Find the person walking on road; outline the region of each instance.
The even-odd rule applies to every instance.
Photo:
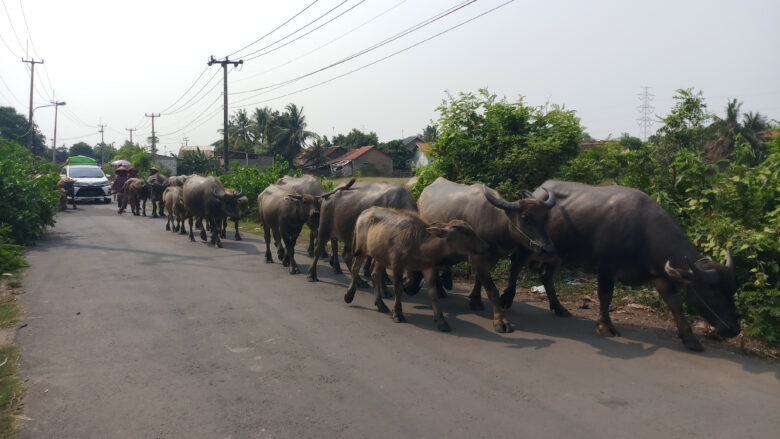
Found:
[[[111,192],[116,195],[118,206],[121,210],[122,203],[124,196],[124,184],[129,178],[128,174],[128,170],[123,166],[119,166],[115,171],[115,176],[111,188]]]

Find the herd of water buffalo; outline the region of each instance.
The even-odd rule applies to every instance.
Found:
[[[480,291],[484,289],[493,307],[493,325],[496,332],[510,332],[514,329],[502,312],[513,304],[519,270],[526,265],[539,271],[551,308],[556,316],[571,316],[556,296],[553,275],[561,264],[597,270],[600,307],[597,331],[606,336],[620,335],[611,321],[609,311],[616,279],[629,286],[652,282],[673,314],[683,344],[694,351],[703,349],[682,312],[684,300],[724,337],[735,337],[741,330],[734,303],[736,288],[732,258],[728,249],[726,265],[702,257],[680,227],[653,199],[639,190],[615,185],[597,187],[551,179],[516,201],[505,201],[496,191],[481,184],[466,185],[439,178],[415,200],[407,188],[391,183],[356,183],[354,179],[326,193],[318,180],[311,176],[287,177],[266,188],[258,197],[258,208],[265,235],[265,262],[272,263],[271,240],[275,244],[278,259],[294,274],[300,272],[295,259],[295,243],[305,223],[312,232],[308,252],[314,259],[308,270],[308,281],[317,281],[318,259],[327,256],[326,243],[331,242],[330,265],[336,273],[342,273],[338,253],[339,241],[343,243],[342,255],[353,276],[344,300],[351,303],[357,287],[368,286],[359,273],[372,279],[377,310],[390,313],[382,298],[386,291],[388,267],[392,271],[394,295],[393,321],[404,322],[401,300],[402,294],[416,295],[424,278],[432,303],[434,322],[440,331],[450,330],[437,302],[452,285],[451,265],[468,260],[477,276],[469,300],[471,310],[484,309]],[[229,220],[235,221],[235,238],[239,241],[238,220],[249,212],[249,203],[243,192],[225,188],[216,178],[193,175],[167,178],[157,173],[146,180],[136,178],[127,180],[120,214],[129,203],[134,214],[146,214],[146,199],[152,202],[152,216],[167,214],[166,230],[186,234],[185,221],[189,222],[189,238],[194,241],[193,221],[200,225],[200,235],[204,242],[210,229],[210,242],[219,248]],[[500,295],[490,273],[498,260],[508,256],[512,262],[508,287]]]

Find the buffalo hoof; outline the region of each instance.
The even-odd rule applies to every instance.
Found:
[[[396,323],[401,323],[406,322],[405,316],[403,314],[397,313],[399,314],[394,313],[392,317],[393,321]]]
[[[703,351],[704,349],[700,342],[693,334],[689,334],[689,335],[681,337],[683,342],[684,346],[690,350],[697,351]]]
[[[376,308],[377,306],[377,311],[381,313],[388,313],[390,312],[389,308],[385,305],[384,301],[380,299],[376,299],[375,302]]]
[[[202,241],[207,241],[207,236],[205,232],[206,231],[201,230],[200,237]]]
[[[515,295],[515,292],[512,292],[505,290],[501,296],[500,295],[499,302],[500,308],[506,310],[510,309],[513,303]]]
[[[165,230],[167,231],[171,231],[171,228],[169,224],[166,224],[166,226]]]
[[[297,265],[292,265],[294,266],[291,266],[289,271],[291,275],[300,274],[300,271]]]
[[[503,333],[509,333],[513,332],[513,328],[510,322],[503,317],[501,317],[493,320],[494,332]]]
[[[282,260],[282,263],[283,267],[288,267],[289,265],[289,260]]]
[[[310,275],[307,275],[307,281],[310,282],[318,282],[319,280],[317,276],[312,274],[308,274]]]
[[[183,226],[182,228],[179,232],[179,234],[184,235],[188,234],[187,233],[184,229]]]
[[[557,317],[572,317],[572,315],[563,305],[559,304],[556,306],[551,306],[551,309]]]
[[[236,241],[242,241],[242,237],[240,235],[236,235],[235,238]]]
[[[444,270],[444,271],[440,277],[440,280],[443,287],[448,290],[452,290],[453,289],[453,285],[452,274],[450,270]]]
[[[315,255],[313,250],[312,249],[308,249],[310,250],[307,250],[307,255],[311,258],[313,258]]]
[[[189,238],[191,242],[195,242],[196,241],[193,236],[190,236]]]
[[[124,212],[123,211],[122,209],[118,209],[117,213],[120,215]]]
[[[149,217],[150,219],[154,218],[158,218],[158,215],[154,214],[153,214]]]
[[[343,271],[340,266],[336,266],[334,267],[333,268],[333,273],[336,274],[343,274]],[[361,286],[362,289],[365,286]],[[367,285],[366,286],[367,288]]]
[[[218,240],[215,244],[215,248],[223,248],[223,246],[221,242],[219,241]]]
[[[345,303],[349,303],[348,304],[352,302],[354,298],[356,290],[354,288],[350,288],[344,296],[344,299]]]
[[[470,299],[469,304],[469,308],[473,311],[480,311],[485,309],[484,305],[482,300],[478,298],[474,299]]]
[[[356,280],[357,287],[360,288],[369,288],[370,286],[367,282],[358,276]]]
[[[265,263],[273,263],[273,259],[271,254],[270,252],[266,252],[265,257]]]
[[[435,323],[438,330],[442,332],[450,332],[451,330],[450,326],[449,325],[446,320],[442,317],[440,318],[435,320]]]
[[[620,336],[620,334],[611,322],[604,322],[600,320],[597,323],[597,330],[599,334],[603,336],[608,337]]]

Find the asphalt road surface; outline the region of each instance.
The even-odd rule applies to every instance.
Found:
[[[40,244],[29,250],[23,302],[27,324],[16,337],[23,350],[20,374],[29,388],[24,403],[23,438],[221,438],[320,437],[474,438],[481,437],[534,438],[777,438],[780,430],[780,368],[763,360],[712,349],[699,354],[684,350],[678,340],[645,328],[621,325],[622,338],[601,338],[591,320],[556,318],[545,310],[518,302],[507,315],[517,329],[511,334],[493,333],[490,310],[472,314],[463,293],[451,295],[441,303],[453,331],[445,334],[435,330],[426,293],[403,300],[408,323],[395,324],[388,315],[376,313],[370,291],[360,290],[351,306],[343,302],[348,277],[334,274],[322,263],[319,283],[308,283],[303,275],[291,276],[279,263],[264,264],[262,238],[248,234],[238,243],[230,232],[222,250],[164,231],[165,220],[117,214],[113,205],[84,205],[58,215],[57,225]],[[304,273],[310,261],[300,250],[296,257]]]

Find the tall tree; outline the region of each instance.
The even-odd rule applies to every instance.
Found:
[[[229,138],[232,144],[231,149],[239,151],[250,152],[254,152],[255,141],[252,122],[245,109],[239,109],[232,117],[228,125]]]
[[[89,157],[93,157],[94,153],[93,148],[88,144],[84,142],[79,142],[72,145],[69,150],[70,156],[82,155]]]
[[[354,128],[346,135],[340,134],[334,137],[332,141],[333,145],[342,147],[346,149],[354,149],[370,145],[378,145],[378,137],[375,132],[365,133],[355,128]]]
[[[13,107],[0,107],[0,136],[13,141],[17,142],[22,145],[26,145],[29,132],[29,123],[27,117],[21,114],[17,113]],[[34,127],[34,134],[32,148],[33,155],[43,155],[46,149],[45,142],[45,137],[40,132],[36,124]],[[49,160],[51,159],[49,154]]]
[[[439,133],[435,125],[427,125],[424,129],[422,133],[419,137],[423,139],[426,143],[432,143],[438,141]]]
[[[290,163],[301,151],[305,142],[310,139],[314,139],[318,137],[314,132],[306,130],[307,124],[303,112],[303,108],[298,108],[294,103],[290,103],[285,108],[286,112],[281,115],[281,122],[275,137],[275,145],[274,150],[285,158]]]
[[[271,147],[270,142],[273,138],[274,125],[278,122],[279,116],[278,112],[266,106],[262,108],[256,108],[253,114],[252,121],[252,134],[258,147],[263,149],[267,149]]]
[[[393,161],[393,169],[407,170],[410,169],[410,164],[415,152],[406,147],[401,140],[392,140],[392,141],[378,145],[378,149],[389,155]]]

